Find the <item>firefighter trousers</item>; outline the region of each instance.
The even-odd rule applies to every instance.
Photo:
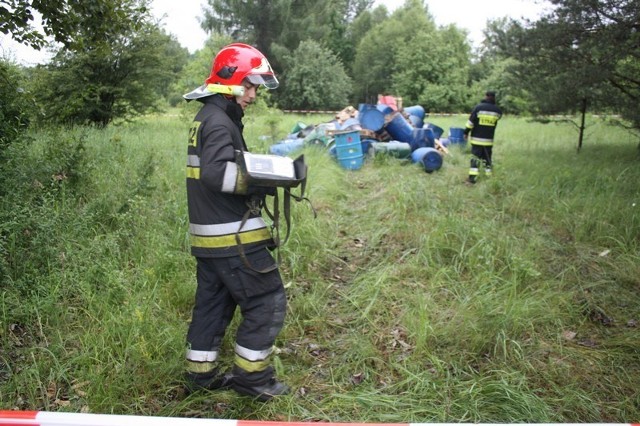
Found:
[[[236,332],[235,365],[245,371],[262,376],[269,375],[271,371],[269,363],[270,354],[276,338],[283,326],[286,310],[286,296],[282,280],[278,269],[265,273],[259,273],[246,266],[240,256],[223,258],[197,258],[197,286],[192,318],[187,335],[187,362],[191,365],[191,371],[202,373],[213,369],[227,328],[233,317],[236,307],[240,308],[242,319]],[[246,254],[249,264],[258,270],[265,269],[276,262],[266,248]]]
[[[484,166],[485,174],[490,175],[492,171],[492,146],[485,146],[471,144],[471,156],[469,174],[469,179],[471,182],[475,182],[479,174],[481,164]]]

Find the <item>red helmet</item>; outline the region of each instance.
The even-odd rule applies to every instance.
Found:
[[[278,87],[279,83],[267,59],[260,51],[253,47],[242,43],[233,43],[226,46],[220,50],[214,59],[211,73],[205,82],[206,85],[217,84],[230,87],[237,86],[241,86],[245,78],[254,85],[262,85],[269,89],[274,89]]]

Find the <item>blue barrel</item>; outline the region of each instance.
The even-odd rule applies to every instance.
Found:
[[[424,125],[433,131],[435,139],[440,139],[443,133],[444,133],[444,129],[435,125],[432,123],[428,123]]]
[[[424,108],[420,105],[416,105],[414,106],[410,106],[403,109],[406,114],[409,115],[409,118],[413,125],[420,128],[424,125],[425,112]]]
[[[340,127],[340,130],[360,130],[362,127],[360,121],[356,118],[351,117],[344,121]]]
[[[290,153],[298,150],[304,147],[304,141],[303,137],[298,139],[292,139],[285,142],[280,143],[270,146],[269,151],[272,155],[286,156]]]
[[[360,169],[363,165],[364,161],[364,157],[362,151],[361,145],[359,143],[358,145],[346,146],[336,146],[336,156],[339,164],[344,168],[348,170],[356,170]]]
[[[424,124],[422,119],[418,116],[414,115],[409,115],[409,120],[414,127],[418,128],[422,128]]]
[[[411,143],[413,139],[413,130],[414,128],[410,122],[400,113],[394,113],[390,121],[386,124],[385,129],[394,140],[402,142]]]
[[[365,157],[370,156],[374,154],[372,143],[377,142],[376,140],[372,139],[362,139],[361,142],[361,146],[362,152]]]
[[[372,144],[378,141],[371,139],[365,139],[361,141],[361,149],[363,157],[372,156],[375,154],[374,148],[373,148]],[[328,152],[330,156],[337,159],[337,153],[338,147],[334,144],[329,146]]]
[[[426,147],[435,147],[435,139],[432,130],[427,128],[414,128],[413,131],[413,138],[410,144],[413,151],[419,148]]]
[[[463,144],[465,143],[464,136],[464,130],[463,128],[451,127],[449,130],[449,137],[450,143],[455,144]]]
[[[426,172],[429,173],[440,169],[442,165],[443,161],[442,155],[434,148],[425,147],[418,149],[411,154],[411,158],[414,163],[421,163],[421,164]]]
[[[377,103],[376,108],[384,114],[382,115],[388,115],[394,113],[394,109],[390,106],[386,104],[378,104]]]
[[[341,146],[360,145],[361,142],[359,130],[353,131],[342,131],[334,134],[335,142],[335,146]]]
[[[425,118],[425,112],[424,108],[420,105],[416,105],[414,106],[410,106],[403,109],[408,115],[412,115],[418,117],[422,120]]]
[[[385,120],[383,112],[372,106],[368,107],[363,107],[359,113],[358,119],[363,129],[367,129],[376,132],[380,131],[383,128]]]

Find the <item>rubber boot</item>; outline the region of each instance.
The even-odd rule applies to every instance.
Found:
[[[230,372],[224,373],[217,368],[207,373],[199,373],[187,372],[185,375],[185,386],[188,394],[200,390],[212,390],[228,388],[231,386],[233,380],[233,376]]]
[[[273,370],[271,366],[265,371],[250,373],[234,365],[233,372],[234,379],[231,384],[232,389],[240,394],[254,397],[261,401],[268,401],[277,396],[288,394],[291,391],[287,385],[277,380],[273,375]]]

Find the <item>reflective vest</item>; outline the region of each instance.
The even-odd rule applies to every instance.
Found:
[[[494,103],[484,100],[473,108],[466,125],[467,131],[470,132],[469,142],[473,145],[486,146],[493,146],[495,132],[498,121],[502,115],[501,109]]]

